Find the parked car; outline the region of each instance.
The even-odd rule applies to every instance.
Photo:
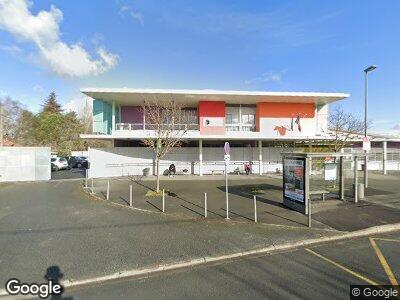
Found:
[[[54,169],[55,171],[67,169],[70,169],[70,167],[68,163],[68,160],[64,157],[57,157],[55,158],[51,158],[51,164],[55,165],[54,166]]]
[[[69,166],[72,168],[86,168],[88,167],[88,163],[87,158],[78,156],[70,156],[68,160]]]

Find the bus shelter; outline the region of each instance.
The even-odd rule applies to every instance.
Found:
[[[359,172],[361,165],[361,158],[365,157],[366,153],[299,153],[290,152],[282,153],[283,175],[283,205],[299,212],[309,215],[309,226],[311,226],[311,201],[317,200],[328,201],[331,199],[338,199],[342,200],[349,199],[353,199],[357,203],[359,199],[359,192],[363,198],[363,191],[359,184],[363,178],[363,172]]]

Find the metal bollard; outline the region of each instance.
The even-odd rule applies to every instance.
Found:
[[[133,192],[132,185],[130,185],[130,207],[134,206],[133,205],[133,193],[132,195]]]
[[[309,195],[308,200],[308,226],[310,229],[312,224],[312,220],[311,216],[312,214],[311,210],[312,212],[311,207],[311,198]]]
[[[85,173],[85,188],[89,187],[88,186],[88,171],[86,168]]]
[[[163,188],[162,193],[162,211],[164,214],[165,210],[165,193]]]
[[[254,204],[254,220],[257,224],[257,206],[256,195],[253,196]]]
[[[207,194],[205,191],[204,196],[204,217],[207,218]]]
[[[110,185],[109,179],[107,182],[107,192],[106,199],[109,200]]]
[[[94,185],[93,178],[91,178],[91,194],[95,194],[94,191]]]

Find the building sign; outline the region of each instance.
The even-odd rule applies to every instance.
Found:
[[[370,137],[366,136],[368,137],[363,137],[363,150],[366,151],[370,151],[371,149],[371,141]]]
[[[283,176],[284,198],[294,201],[299,202],[303,204],[305,203],[305,158],[283,158]]]
[[[224,118],[220,117],[203,117],[202,120],[202,125],[205,127],[220,127],[224,126]]]

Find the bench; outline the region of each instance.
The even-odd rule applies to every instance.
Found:
[[[222,176],[225,172],[225,170],[211,170],[211,174],[214,175],[216,173],[217,174],[221,174]]]
[[[324,201],[325,199],[325,194],[329,194],[330,192],[326,190],[317,190],[315,191],[311,191],[309,192],[310,196],[313,195],[321,195],[322,200]]]
[[[237,175],[244,174],[245,174],[244,168],[242,167],[239,167],[235,168],[235,169],[233,173]]]

